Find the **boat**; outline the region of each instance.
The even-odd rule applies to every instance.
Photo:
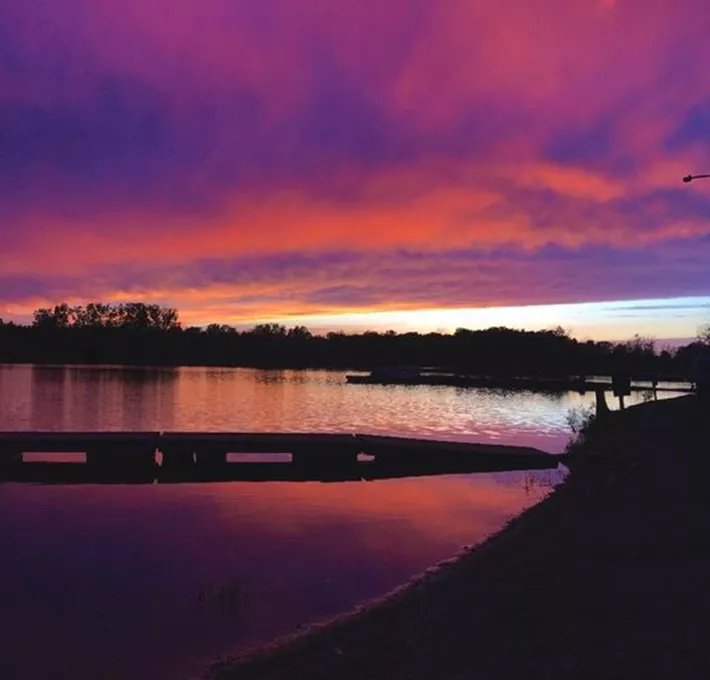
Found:
[[[345,376],[348,383],[361,384],[395,384],[399,385],[416,384],[426,384],[426,380],[419,368],[414,366],[395,366],[391,367],[381,367],[373,369],[369,375],[360,375],[350,374]]]

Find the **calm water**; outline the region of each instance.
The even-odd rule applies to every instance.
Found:
[[[545,495],[561,474],[517,472],[330,484],[306,483],[230,483],[169,486],[56,486],[0,484],[0,678],[82,678],[164,680],[193,677],[206,663],[241,646],[255,644],[353,608],[357,603],[380,595],[503,526],[506,520]],[[573,394],[552,396],[440,387],[388,387],[345,384],[343,373],[190,368],[151,370],[107,368],[0,366],[0,430],[154,430],[353,431],[525,444],[559,452],[568,438],[568,409],[588,406],[594,399]]]
[[[219,368],[178,368],[152,369],[109,367],[52,367],[0,365],[0,430],[150,430],[367,432],[419,436],[465,441],[484,441],[524,444],[559,453],[569,438],[568,411],[593,405],[595,396],[570,393],[549,395],[488,389],[418,386],[346,385],[344,372],[322,371],[277,371]],[[626,401],[631,404],[643,397],[638,393]],[[609,395],[610,407],[616,401]]]

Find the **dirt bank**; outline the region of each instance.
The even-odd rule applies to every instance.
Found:
[[[208,674],[213,679],[377,680],[447,678],[524,679],[577,678],[710,678],[710,656],[705,630],[710,608],[710,478],[709,413],[703,416],[693,396],[637,406],[593,426],[584,445],[570,461],[569,479],[545,501],[527,511],[496,536],[447,567],[376,606],[299,637],[243,657],[218,663]],[[603,459],[586,459],[589,453],[603,454]]]

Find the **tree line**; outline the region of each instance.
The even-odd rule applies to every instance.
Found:
[[[260,324],[243,332],[229,325],[211,324],[205,327],[183,327],[176,309],[143,303],[110,304],[95,302],[82,306],[59,305],[35,310],[31,325],[0,322],[0,363],[92,363],[145,365],[212,365],[275,368],[318,368],[369,369],[384,366],[412,365],[488,376],[532,376],[605,375],[622,372],[638,377],[680,379],[691,376],[695,359],[710,345],[710,331],[700,335],[697,341],[672,351],[658,351],[653,340],[640,337],[622,343],[579,341],[560,328],[532,332],[496,326],[485,330],[457,329],[454,333],[380,332],[314,334],[303,326],[287,327],[280,324]]]

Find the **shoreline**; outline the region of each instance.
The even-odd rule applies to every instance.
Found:
[[[701,628],[695,625],[710,609],[710,593],[705,593],[705,575],[710,564],[710,504],[702,484],[703,472],[710,472],[710,464],[703,459],[709,432],[694,396],[638,405],[594,423],[566,462],[570,470],[567,480],[546,498],[513,519],[496,534],[386,595],[337,618],[215,664],[204,675],[213,680],[260,678],[264,680],[297,677],[304,680],[406,677],[415,680],[434,677],[535,678],[698,677],[710,675]],[[670,475],[668,452],[674,451]]]
[[[0,360],[0,367],[17,367],[49,369],[58,368],[151,371],[171,371],[183,368],[190,369],[239,369],[259,371],[304,371],[346,373],[349,384],[452,386],[467,387],[488,387],[492,388],[522,390],[535,385],[553,385],[553,391],[577,391],[579,372],[572,372],[561,377],[522,373],[516,377],[504,372],[484,377],[460,371],[454,366],[441,366],[434,369],[423,369],[425,376],[417,380],[401,379],[371,379],[368,374],[374,367],[334,362],[299,363],[279,362],[260,363],[256,362],[155,361],[141,362],[123,362],[76,360],[57,361],[39,358],[35,360]],[[654,379],[659,383],[683,383],[692,384],[692,378],[684,373],[658,372],[652,375],[641,372],[632,374],[633,390],[653,391],[652,385],[642,386],[637,383],[651,383]],[[587,374],[609,379],[609,382],[593,382],[585,391],[593,391],[595,387],[608,387],[608,391],[612,390],[612,371]],[[676,388],[660,387],[656,391],[676,391]]]

